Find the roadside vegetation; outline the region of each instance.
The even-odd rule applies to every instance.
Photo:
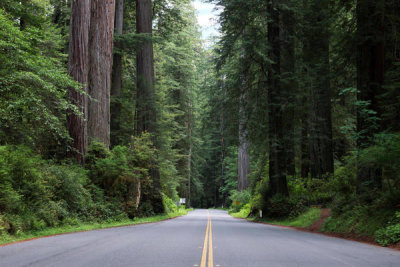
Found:
[[[309,208],[317,206],[329,209],[331,214],[317,230],[354,238],[374,240],[382,245],[399,245],[400,177],[400,86],[398,30],[400,1],[364,0],[355,1],[341,0],[267,1],[251,0],[213,1],[224,8],[220,15],[221,37],[215,50],[216,56],[215,84],[209,91],[209,105],[205,123],[207,164],[200,170],[206,185],[204,194],[198,203],[203,206],[220,206],[229,207],[233,215],[239,217],[257,218],[261,210],[265,222],[307,227],[314,219],[318,220],[317,211]]]
[[[61,233],[87,230],[157,221],[186,214],[188,210],[183,206],[178,207],[173,200],[163,194],[164,215],[154,215],[150,201],[139,206],[137,195],[139,178],[142,184],[149,183],[148,170],[152,155],[152,150],[148,147],[150,142],[146,134],[142,138],[135,139],[136,149],[133,151],[125,147],[119,147],[109,150],[100,143],[94,143],[90,148],[86,158],[85,168],[75,164],[67,163],[59,164],[43,159],[24,146],[0,146],[0,172],[2,179],[0,179],[0,244],[30,238]],[[146,192],[142,190],[140,201],[146,201]]]
[[[330,209],[331,215],[318,230],[371,238],[383,245],[398,245],[400,240],[400,25],[400,0],[203,0],[217,5],[219,12],[220,35],[212,40],[202,41],[192,0],[95,1],[47,0],[16,1],[0,0],[0,236],[10,238],[51,229],[119,222],[178,212],[176,205],[183,197],[188,207],[228,207],[235,216],[255,218],[262,211],[264,221],[306,227],[317,217],[318,211],[310,207],[319,206]]]
[[[0,243],[44,235],[161,220],[186,213],[186,209],[176,206],[181,197],[189,201],[188,180],[192,182],[192,192],[201,191],[202,185],[190,167],[192,146],[200,141],[193,141],[192,132],[196,126],[197,104],[193,105],[193,101],[201,85],[204,67],[200,66],[204,54],[191,0],[173,0],[174,5],[160,5],[144,12],[154,11],[154,17],[161,21],[154,30],[154,40],[136,29],[136,24],[145,23],[136,21],[136,2],[101,1],[90,6],[90,1],[37,0],[19,2],[5,0],[0,3]],[[106,21],[108,32],[114,31],[114,19],[119,20],[118,29],[97,43],[90,42],[100,31],[96,26]],[[157,62],[152,68],[158,75],[143,77],[144,81],[138,81],[142,75],[136,71],[147,62]],[[144,42],[156,58],[137,59]],[[94,13],[92,23],[90,28],[88,17]],[[154,78],[158,83],[148,86]],[[115,4],[122,6],[113,12]],[[89,63],[89,54],[93,60]],[[138,101],[138,95],[144,98]]]
[[[170,219],[185,215],[192,209],[185,209],[184,207],[180,207],[174,212],[170,212],[163,215],[156,215],[149,217],[143,217],[131,219],[122,219],[108,220],[101,222],[94,221],[92,222],[77,222],[70,224],[65,224],[54,227],[49,228],[45,228],[42,230],[29,230],[26,232],[19,232],[15,234],[5,234],[3,233],[0,237],[0,245],[37,238],[55,235],[78,232],[94,230],[117,227],[130,226],[141,224],[152,223]]]
[[[253,188],[240,192],[235,190],[231,192],[231,202],[230,215],[237,217],[263,221],[274,224],[307,228],[313,223],[320,219],[320,209],[308,208],[317,204],[330,210],[331,215],[323,221],[319,231],[363,239],[374,240],[378,243],[385,246],[398,244],[400,240],[400,216],[398,203],[400,202],[399,182],[400,146],[400,135],[394,134],[392,135],[382,135],[377,138],[374,145],[347,157],[342,165],[337,166],[333,175],[323,179],[299,178],[288,178],[289,197],[279,195],[266,199],[261,196],[268,191],[269,184],[267,175]],[[356,163],[383,169],[382,182],[382,187],[361,193],[357,191]],[[259,210],[263,210],[263,218],[259,220]]]

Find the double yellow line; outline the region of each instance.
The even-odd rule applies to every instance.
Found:
[[[206,267],[207,249],[207,245],[208,247],[208,267],[213,267],[213,251],[212,234],[212,230],[211,219],[208,209],[207,211],[208,215],[208,219],[206,233],[203,248],[201,263],[200,267]]]

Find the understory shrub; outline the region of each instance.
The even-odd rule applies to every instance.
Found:
[[[17,234],[21,232],[42,230],[47,227],[54,227],[66,225],[75,225],[86,222],[118,221],[139,216],[147,217],[155,215],[152,197],[153,193],[153,186],[149,176],[149,171],[155,163],[155,151],[152,145],[150,135],[144,134],[144,136],[133,138],[131,146],[117,146],[110,150],[100,143],[93,142],[85,159],[85,168],[79,165],[44,160],[30,149],[24,146],[0,146],[0,235]],[[178,208],[172,199],[164,194],[163,204],[167,212],[177,212]]]
[[[59,165],[43,160],[29,149],[23,146],[0,146],[0,209],[2,213],[0,222],[2,230],[12,234],[22,231],[35,230],[40,230],[46,227],[51,227],[61,225],[67,223],[69,218],[80,218],[85,221],[91,218],[95,218],[97,212],[89,188],[89,180],[84,169],[79,166],[73,165]]]
[[[241,191],[233,190],[230,193],[230,197],[229,197],[232,202],[231,208],[234,212],[238,212],[244,206],[249,203],[251,197],[251,193],[249,189]]]
[[[146,133],[140,137],[136,137],[132,139],[131,147],[125,146],[116,146],[110,151],[104,144],[97,142],[93,142],[89,148],[85,160],[91,181],[102,189],[108,202],[114,202],[116,205],[116,210],[127,214],[129,218],[140,216],[150,216],[154,215],[153,206],[148,200],[148,196],[152,194],[152,186],[149,175],[149,171],[155,163],[155,150],[152,144],[150,135]],[[141,198],[140,202],[137,203],[139,193]],[[118,212],[114,215],[118,216]]]
[[[377,230],[375,234],[376,240],[378,243],[384,246],[389,246],[387,245],[395,244],[400,242],[400,212],[396,212],[394,218],[390,221],[386,227],[381,229]]]
[[[163,202],[165,209],[166,212],[169,213],[173,213],[177,211],[178,211],[178,207],[171,198],[170,198],[164,194],[163,195]]]
[[[292,197],[288,197],[280,194],[276,194],[268,199],[265,203],[263,210],[263,217],[277,218],[294,217],[298,215],[305,210],[305,203],[301,199],[297,199]]]
[[[249,203],[245,205],[239,210],[241,211],[237,212],[234,212],[230,213],[232,216],[240,218],[246,218],[250,215],[251,209],[251,204]]]

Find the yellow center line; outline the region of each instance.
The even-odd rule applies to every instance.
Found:
[[[212,234],[212,230],[211,219],[209,216],[209,226],[210,224],[209,232],[210,230],[209,235],[209,246],[208,263],[208,267],[213,267],[213,251]]]
[[[207,226],[206,233],[204,241],[202,256],[200,267],[206,267],[207,248],[208,240],[208,234],[210,222],[209,216],[208,214]]]
[[[208,210],[207,209],[208,216],[206,233],[204,241],[202,256],[200,267],[206,267],[207,251],[207,245],[208,247],[208,267],[213,267],[213,252],[212,237],[212,233],[211,218]]]

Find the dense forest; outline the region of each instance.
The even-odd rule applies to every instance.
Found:
[[[1,0],[0,5],[0,236],[64,225],[151,216],[175,211],[180,198],[186,198],[186,207],[225,208],[250,216],[262,214],[263,218],[292,218],[304,213],[312,206],[330,208],[331,214],[320,230],[373,237],[383,245],[399,243],[400,236],[400,2],[396,0],[206,0],[221,9],[219,20],[221,34],[209,46],[202,39],[194,8],[190,0]]]

